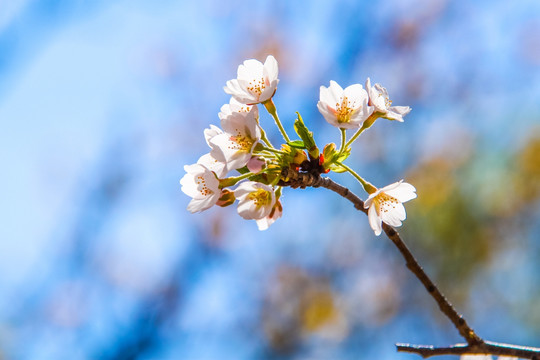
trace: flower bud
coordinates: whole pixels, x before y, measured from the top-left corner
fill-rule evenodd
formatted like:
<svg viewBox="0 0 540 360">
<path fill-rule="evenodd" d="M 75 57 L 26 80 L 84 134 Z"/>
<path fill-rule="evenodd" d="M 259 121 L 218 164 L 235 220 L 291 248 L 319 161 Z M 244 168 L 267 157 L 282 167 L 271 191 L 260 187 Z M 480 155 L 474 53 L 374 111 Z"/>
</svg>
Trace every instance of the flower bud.
<svg viewBox="0 0 540 360">
<path fill-rule="evenodd" d="M 266 162 L 262 159 L 254 156 L 248 161 L 247 166 L 248 170 L 253 173 L 257 173 L 261 171 L 265 166 Z"/>
</svg>

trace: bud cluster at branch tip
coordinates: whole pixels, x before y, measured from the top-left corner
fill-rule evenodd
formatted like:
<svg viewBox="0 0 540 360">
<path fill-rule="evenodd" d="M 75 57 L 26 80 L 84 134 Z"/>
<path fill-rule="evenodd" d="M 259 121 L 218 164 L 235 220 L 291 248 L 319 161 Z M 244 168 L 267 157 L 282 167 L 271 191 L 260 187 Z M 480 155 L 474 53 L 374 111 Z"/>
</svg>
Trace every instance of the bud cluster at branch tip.
<svg viewBox="0 0 540 360">
<path fill-rule="evenodd" d="M 288 179 L 283 176 L 292 172 L 307 173 L 317 177 L 328 172 L 349 172 L 362 186 L 369 195 L 365 203 L 368 214 L 369 224 L 377 236 L 381 234 L 382 222 L 392 226 L 400 226 L 406 215 L 403 203 L 416 197 L 415 188 L 403 180 L 379 189 L 366 181 L 343 162 L 350 156 L 352 143 L 379 118 L 403 122 L 403 117 L 411 111 L 409 106 L 392 106 L 386 89 L 379 84 L 372 85 L 369 77 L 364 85 L 354 84 L 344 88 L 334 81 L 330 81 L 330 87 L 321 86 L 317 107 L 325 120 L 340 130 L 341 144 L 338 148 L 334 143 L 327 144 L 320 150 L 315 141 L 313 133 L 309 130 L 299 112 L 293 126 L 298 138 L 291 140 L 279 117 L 273 98 L 276 93 L 278 82 L 278 62 L 270 54 L 263 63 L 254 59 L 245 60 L 238 68 L 236 79 L 227 81 L 224 91 L 231 96 L 229 103 L 222 106 L 218 115 L 221 127 L 212 125 L 203 132 L 210 151 L 199 158 L 196 164 L 184 166 L 186 174 L 180 181 L 182 191 L 192 198 L 187 208 L 192 213 L 203 211 L 215 205 L 223 207 L 231 205 L 238 201 L 237 213 L 245 219 L 255 220 L 260 230 L 265 230 L 282 215 L 283 209 L 281 200 L 282 186 L 287 186 Z M 274 148 L 260 122 L 258 104 L 262 104 L 274 121 L 284 141 L 280 147 Z M 355 133 L 347 140 L 347 130 L 356 129 Z M 232 171 L 236 171 L 239 175 L 226 177 Z"/>
</svg>

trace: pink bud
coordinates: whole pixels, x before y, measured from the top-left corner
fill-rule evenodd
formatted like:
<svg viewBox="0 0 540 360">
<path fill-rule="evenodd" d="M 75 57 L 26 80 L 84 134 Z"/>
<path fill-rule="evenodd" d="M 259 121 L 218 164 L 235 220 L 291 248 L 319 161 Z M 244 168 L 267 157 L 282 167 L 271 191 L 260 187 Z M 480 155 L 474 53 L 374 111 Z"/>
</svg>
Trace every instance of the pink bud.
<svg viewBox="0 0 540 360">
<path fill-rule="evenodd" d="M 265 165 L 265 161 L 257 157 L 251 157 L 247 164 L 247 168 L 248 168 L 250 172 L 254 173 L 258 173 L 259 172 L 263 169 Z"/>
</svg>

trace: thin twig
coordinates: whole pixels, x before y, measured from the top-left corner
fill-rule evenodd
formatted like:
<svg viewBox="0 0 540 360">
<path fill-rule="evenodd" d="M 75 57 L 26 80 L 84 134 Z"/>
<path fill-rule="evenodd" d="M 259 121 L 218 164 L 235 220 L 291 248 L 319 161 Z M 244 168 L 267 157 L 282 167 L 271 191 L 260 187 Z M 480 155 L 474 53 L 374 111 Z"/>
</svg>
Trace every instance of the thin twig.
<svg viewBox="0 0 540 360">
<path fill-rule="evenodd" d="M 383 229 L 385 233 L 398 249 L 405 260 L 407 268 L 417 277 L 424 286 L 429 294 L 434 298 L 443 314 L 450 320 L 467 343 L 444 348 L 436 348 L 432 346 L 423 346 L 404 344 L 397 344 L 398 351 L 413 352 L 425 357 L 447 354 L 488 354 L 514 356 L 529 359 L 540 360 L 540 349 L 491 342 L 485 341 L 475 333 L 473 329 L 469 326 L 463 316 L 459 314 L 425 272 L 396 231 L 390 226 L 383 222 Z M 367 214 L 367 209 L 364 208 L 364 202 L 347 188 L 335 182 L 329 178 L 321 177 L 315 174 L 298 172 L 285 169 L 282 174 L 281 186 L 289 186 L 294 188 L 323 187 L 333 191 L 353 203 L 355 208 Z"/>
<path fill-rule="evenodd" d="M 402 352 L 415 353 L 425 358 L 440 355 L 452 355 L 475 354 L 487 354 L 499 356 L 505 356 L 522 358 L 536 360 L 540 360 L 540 348 L 537 348 L 485 341 L 483 343 L 475 345 L 459 344 L 447 347 L 438 347 L 422 345 L 400 344 L 396 344 L 397 351 Z"/>
</svg>

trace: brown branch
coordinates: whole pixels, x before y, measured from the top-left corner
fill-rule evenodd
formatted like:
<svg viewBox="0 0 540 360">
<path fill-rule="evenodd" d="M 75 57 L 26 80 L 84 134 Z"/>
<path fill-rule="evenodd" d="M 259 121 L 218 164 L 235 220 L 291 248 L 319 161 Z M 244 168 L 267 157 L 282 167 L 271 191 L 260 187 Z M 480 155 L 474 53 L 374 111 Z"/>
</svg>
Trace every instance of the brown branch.
<svg viewBox="0 0 540 360">
<path fill-rule="evenodd" d="M 540 348 L 537 348 L 492 342 L 488 341 L 484 341 L 483 343 L 474 345 L 462 344 L 458 344 L 448 347 L 438 347 L 422 345 L 400 344 L 396 344 L 397 351 L 402 352 L 415 353 L 425 358 L 440 355 L 452 355 L 475 354 L 487 354 L 501 356 L 505 356 L 522 358 L 536 360 L 540 360 Z"/>
<path fill-rule="evenodd" d="M 495 343 L 485 341 L 475 333 L 463 317 L 455 309 L 425 272 L 396 231 L 390 226 L 383 223 L 384 232 L 397 248 L 405 260 L 407 268 L 417 277 L 424 286 L 429 294 L 434 298 L 443 314 L 451 321 L 462 337 L 466 340 L 468 344 L 460 344 L 445 348 L 437 348 L 430 346 L 422 346 L 403 344 L 397 344 L 398 351 L 404 351 L 417 353 L 424 357 L 446 354 L 486 354 L 516 356 L 531 359 L 540 360 L 540 349 Z M 278 185 L 296 188 L 317 187 L 323 187 L 335 192 L 353 203 L 355 208 L 367 214 L 367 209 L 364 208 L 364 202 L 347 188 L 328 178 L 321 177 L 316 174 L 306 173 L 301 173 L 287 169 L 282 172 L 282 179 Z"/>
</svg>

